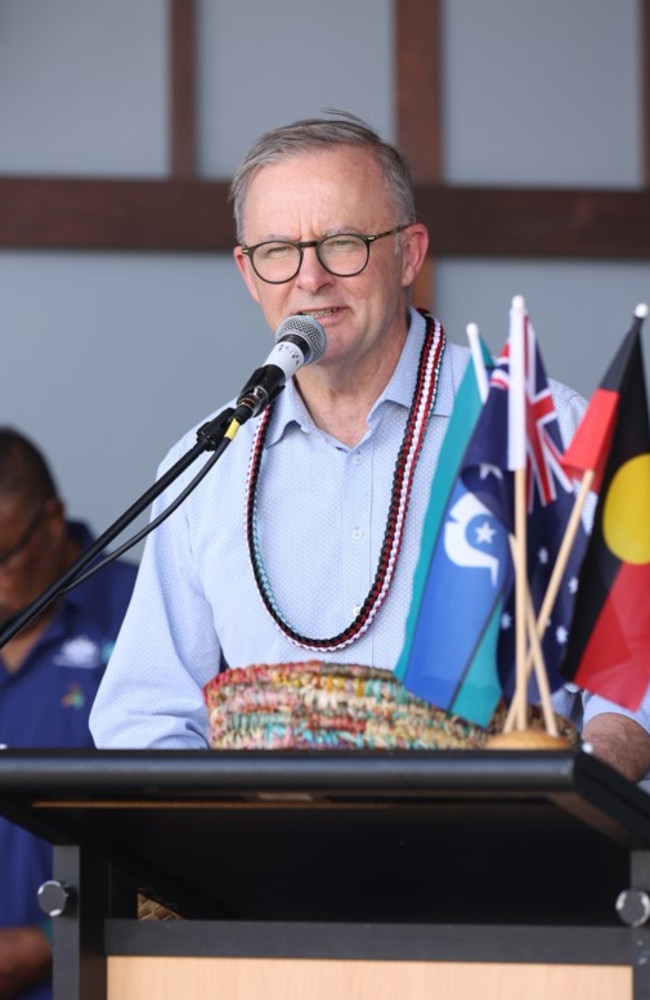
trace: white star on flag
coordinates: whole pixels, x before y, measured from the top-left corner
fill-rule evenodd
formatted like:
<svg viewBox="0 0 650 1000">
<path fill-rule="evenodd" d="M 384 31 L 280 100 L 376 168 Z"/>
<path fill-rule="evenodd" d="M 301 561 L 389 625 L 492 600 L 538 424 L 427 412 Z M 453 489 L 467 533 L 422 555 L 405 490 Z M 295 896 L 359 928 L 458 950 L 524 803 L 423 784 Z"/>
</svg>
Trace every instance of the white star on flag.
<svg viewBox="0 0 650 1000">
<path fill-rule="evenodd" d="M 488 476 L 492 475 L 499 480 L 503 480 L 503 472 L 498 466 L 485 463 L 479 466 L 479 479 L 484 480 L 488 478 Z"/>
<path fill-rule="evenodd" d="M 476 528 L 476 542 L 489 545 L 492 543 L 496 530 L 487 520 L 484 523 Z"/>
<path fill-rule="evenodd" d="M 556 630 L 556 639 L 559 645 L 565 645 L 567 641 L 568 637 L 568 632 L 565 626 L 559 626 Z"/>
</svg>

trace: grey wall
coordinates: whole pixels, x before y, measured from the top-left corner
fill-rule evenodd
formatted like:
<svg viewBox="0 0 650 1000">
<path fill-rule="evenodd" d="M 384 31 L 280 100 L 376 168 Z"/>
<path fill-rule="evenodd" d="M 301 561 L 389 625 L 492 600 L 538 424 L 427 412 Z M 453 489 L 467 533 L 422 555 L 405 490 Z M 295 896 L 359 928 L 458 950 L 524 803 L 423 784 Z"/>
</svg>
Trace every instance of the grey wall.
<svg viewBox="0 0 650 1000">
<path fill-rule="evenodd" d="M 39 440 L 50 455 L 72 514 L 86 516 L 101 531 L 152 482 L 158 462 L 174 439 L 233 394 L 268 351 L 270 336 L 227 255 L 170 255 L 0 251 L 0 333 L 3 349 L 0 421 L 15 423 Z M 630 0 L 446 0 L 444 26 L 446 176 L 449 181 L 634 186 L 640 184 L 639 73 L 637 45 L 638 1 Z M 160 177 L 168 170 L 166 105 L 168 76 L 165 0 L 0 0 L 0 173 Z M 332 106 L 352 109 L 394 139 L 391 3 L 387 0 L 236 0 L 199 0 L 199 164 L 204 177 L 227 178 L 251 141 L 264 129 Z M 650 299 L 650 269 L 647 264 L 464 260 L 442 260 L 436 270 L 436 309 L 453 339 L 463 341 L 465 324 L 475 320 L 495 351 L 506 337 L 510 298 L 525 295 L 549 372 L 589 394 L 600 379 L 638 301 Z"/>
</svg>

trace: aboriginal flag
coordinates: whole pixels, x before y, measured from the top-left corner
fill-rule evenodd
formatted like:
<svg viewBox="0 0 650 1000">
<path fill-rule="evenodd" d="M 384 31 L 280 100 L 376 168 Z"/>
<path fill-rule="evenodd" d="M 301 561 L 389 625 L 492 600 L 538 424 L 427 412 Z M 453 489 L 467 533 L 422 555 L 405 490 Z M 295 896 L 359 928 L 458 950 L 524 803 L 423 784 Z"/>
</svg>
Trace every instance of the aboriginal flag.
<svg viewBox="0 0 650 1000">
<path fill-rule="evenodd" d="M 592 532 L 580 571 L 576 603 L 562 673 L 580 687 L 601 695 L 623 707 L 636 711 L 650 683 L 650 430 L 640 332 L 644 313 L 638 310 L 634 322 L 590 404 L 562 463 L 571 474 L 594 471 L 598 496 Z"/>
</svg>

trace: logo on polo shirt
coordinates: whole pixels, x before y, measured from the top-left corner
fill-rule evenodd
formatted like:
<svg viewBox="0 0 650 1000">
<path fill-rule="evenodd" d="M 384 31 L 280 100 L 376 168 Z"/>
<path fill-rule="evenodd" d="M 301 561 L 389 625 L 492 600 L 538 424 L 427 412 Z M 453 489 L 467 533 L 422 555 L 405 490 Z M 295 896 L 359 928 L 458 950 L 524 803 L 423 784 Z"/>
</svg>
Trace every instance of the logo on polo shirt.
<svg viewBox="0 0 650 1000">
<path fill-rule="evenodd" d="M 84 691 L 79 683 L 73 683 L 69 685 L 67 693 L 62 697 L 61 702 L 62 707 L 67 708 L 72 708 L 78 710 L 83 708 L 86 700 Z"/>
<path fill-rule="evenodd" d="M 56 665 L 81 669 L 93 669 L 103 665 L 105 661 L 102 646 L 87 636 L 82 635 L 66 641 L 52 660 Z"/>
</svg>

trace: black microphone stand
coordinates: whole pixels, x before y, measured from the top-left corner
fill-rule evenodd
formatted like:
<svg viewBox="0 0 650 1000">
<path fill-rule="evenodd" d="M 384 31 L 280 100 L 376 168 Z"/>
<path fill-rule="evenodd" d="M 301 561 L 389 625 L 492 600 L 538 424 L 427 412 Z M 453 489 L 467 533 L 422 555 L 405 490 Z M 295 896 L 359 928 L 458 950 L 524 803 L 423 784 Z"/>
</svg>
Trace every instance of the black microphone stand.
<svg viewBox="0 0 650 1000">
<path fill-rule="evenodd" d="M 238 427 L 231 434 L 227 433 L 233 424 L 234 408 L 228 407 L 197 430 L 197 443 L 184 455 L 79 556 L 77 560 L 35 600 L 10 618 L 0 630 L 0 649 L 61 595 L 79 583 L 82 572 L 105 548 L 116 537 L 192 464 L 205 451 L 213 451 L 213 455 L 179 498 L 142 532 L 83 576 L 84 580 L 132 546 L 166 518 L 198 484 L 224 451 L 234 436 Z"/>
</svg>

